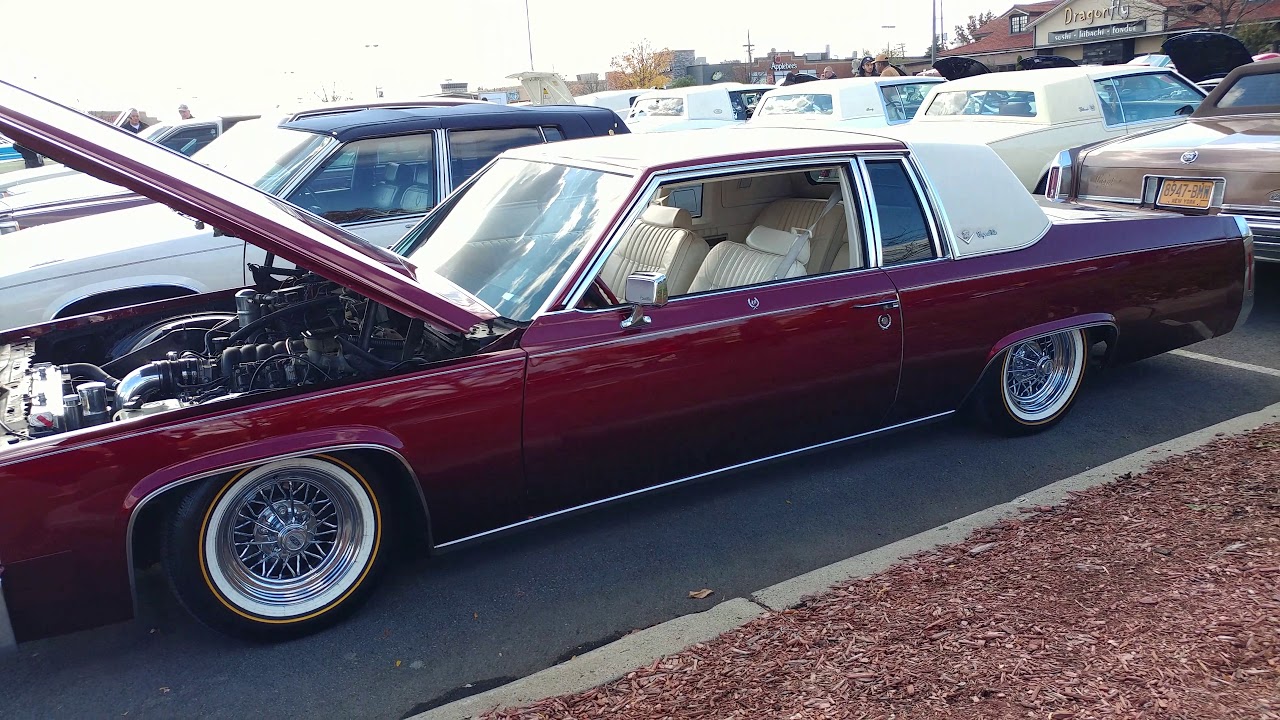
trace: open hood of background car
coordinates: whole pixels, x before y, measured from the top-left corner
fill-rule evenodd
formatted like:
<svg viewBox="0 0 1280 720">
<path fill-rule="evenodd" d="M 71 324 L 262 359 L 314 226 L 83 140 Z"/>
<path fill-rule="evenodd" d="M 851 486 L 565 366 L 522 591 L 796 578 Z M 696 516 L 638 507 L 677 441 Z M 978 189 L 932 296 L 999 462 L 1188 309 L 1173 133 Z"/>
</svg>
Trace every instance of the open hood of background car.
<svg viewBox="0 0 1280 720">
<path fill-rule="evenodd" d="M 1224 33 L 1205 31 L 1195 31 L 1176 36 L 1165 41 L 1162 46 L 1162 52 L 1170 56 L 1178 73 L 1197 83 L 1210 78 L 1221 78 L 1237 67 L 1253 61 L 1250 51 L 1237 39 Z"/>
<path fill-rule="evenodd" d="M 90 116 L 0 81 L 0 134 L 108 183 L 120 185 L 243 240 L 406 315 L 429 320 L 451 330 L 465 332 L 474 325 L 496 318 L 491 309 L 447 280 L 431 273 L 417 272 L 405 258 L 371 244 L 326 221 L 277 198 L 222 175 L 179 154 Z"/>
<path fill-rule="evenodd" d="M 934 62 L 933 69 L 938 71 L 940 75 L 948 80 L 953 80 L 985 74 L 991 72 L 987 66 L 980 62 L 971 58 L 963 57 L 947 57 Z"/>
<path fill-rule="evenodd" d="M 1026 70 L 1050 68 L 1073 67 L 1079 66 L 1076 62 L 1066 57 L 1050 55 L 1042 56 L 1031 56 L 1023 58 L 1016 63 L 1019 70 Z"/>
</svg>

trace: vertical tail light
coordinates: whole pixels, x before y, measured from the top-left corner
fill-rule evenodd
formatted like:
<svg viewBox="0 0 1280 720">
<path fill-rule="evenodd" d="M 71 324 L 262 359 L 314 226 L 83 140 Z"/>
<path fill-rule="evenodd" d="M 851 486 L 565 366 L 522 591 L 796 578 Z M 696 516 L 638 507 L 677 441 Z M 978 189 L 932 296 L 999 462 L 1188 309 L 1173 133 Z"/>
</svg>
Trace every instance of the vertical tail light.
<svg viewBox="0 0 1280 720">
<path fill-rule="evenodd" d="M 1073 194 L 1073 161 L 1070 151 L 1064 149 L 1056 155 L 1050 167 L 1046 177 L 1045 190 L 1045 197 L 1051 201 L 1060 202 L 1068 202 Z"/>
</svg>

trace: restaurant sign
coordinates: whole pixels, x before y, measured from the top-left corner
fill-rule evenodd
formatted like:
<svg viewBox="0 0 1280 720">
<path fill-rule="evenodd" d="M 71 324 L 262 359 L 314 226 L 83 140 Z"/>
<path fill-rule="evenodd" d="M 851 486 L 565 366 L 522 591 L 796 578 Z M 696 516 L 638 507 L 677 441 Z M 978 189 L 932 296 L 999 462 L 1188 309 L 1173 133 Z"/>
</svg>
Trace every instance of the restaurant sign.
<svg viewBox="0 0 1280 720">
<path fill-rule="evenodd" d="M 1145 19 L 1123 23 L 1094 27 L 1083 27 L 1048 33 L 1048 43 L 1053 44 L 1078 43 L 1106 40 L 1145 33 L 1147 29 Z"/>
</svg>

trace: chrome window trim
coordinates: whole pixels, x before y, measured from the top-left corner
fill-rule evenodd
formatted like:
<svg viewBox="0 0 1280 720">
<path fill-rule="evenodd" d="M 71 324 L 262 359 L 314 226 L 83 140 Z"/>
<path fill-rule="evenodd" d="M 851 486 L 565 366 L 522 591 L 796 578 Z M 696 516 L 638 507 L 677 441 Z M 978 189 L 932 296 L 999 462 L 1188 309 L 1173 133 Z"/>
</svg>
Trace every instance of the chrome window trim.
<svg viewBox="0 0 1280 720">
<path fill-rule="evenodd" d="M 138 605 L 134 561 L 134 535 L 135 523 L 143 508 L 153 500 L 176 488 L 230 472 L 284 459 L 350 450 L 374 450 L 384 452 L 396 458 L 408 474 L 416 489 L 427 522 L 428 544 L 432 544 L 430 514 L 419 478 L 407 460 L 396 449 L 370 443 L 356 443 L 335 445 L 283 454 L 237 464 L 187 477 L 159 488 L 142 498 L 132 509 L 127 523 L 125 552 L 133 612 L 137 614 Z M 0 627 L 0 649 L 3 649 L 3 633 Z M 3 611 L 3 597 L 0 595 L 0 611 Z"/>
<path fill-rule="evenodd" d="M 904 158 L 907 168 L 909 177 L 912 181 L 931 230 L 935 255 L 935 259 L 946 259 L 952 254 L 948 252 L 951 245 L 950 233 L 946 230 L 950 223 L 945 226 L 938 223 L 938 216 L 945 216 L 945 209 L 937 202 L 930 189 L 926 190 L 923 170 L 911 155 L 907 154 Z"/>
<path fill-rule="evenodd" d="M 1123 106 L 1119 98 L 1119 91 L 1114 81 L 1114 76 L 1105 78 L 1096 78 L 1092 79 L 1092 88 L 1099 104 L 1099 114 L 1103 121 L 1105 128 L 1112 129 L 1119 129 L 1123 130 L 1127 124 Z M 1119 123 L 1114 124 L 1107 122 L 1106 113 L 1101 111 L 1101 107 L 1105 102 L 1098 91 L 1098 84 L 1103 82 L 1110 84 L 1115 95 L 1116 99 L 1116 105 L 1120 114 L 1120 119 Z"/>
<path fill-rule="evenodd" d="M 940 413 L 857 434 L 759 458 L 665 482 L 556 511 L 437 545 L 434 549 L 441 550 L 469 543 L 484 538 L 555 518 L 562 517 L 657 490 L 750 467 L 783 458 L 872 437 L 912 426 L 939 420 L 951 415 L 956 411 L 947 411 Z"/>
<path fill-rule="evenodd" d="M 0 656 L 12 653 L 16 648 L 16 640 L 10 616 L 8 612 L 3 590 L 3 576 L 0 574 Z"/>
<path fill-rule="evenodd" d="M 831 151 L 827 152 L 780 158 L 754 158 L 721 162 L 691 167 L 654 172 L 623 214 L 622 219 L 610 229 L 603 242 L 596 241 L 596 250 L 592 253 L 584 252 L 566 272 L 544 304 L 533 316 L 533 320 L 550 312 L 558 297 L 565 296 L 565 310 L 576 307 L 602 269 L 605 262 L 620 240 L 625 228 L 629 228 L 640 216 L 653 194 L 660 185 L 687 179 L 707 179 L 740 173 L 747 169 L 765 172 L 781 168 L 801 169 L 806 166 L 812 166 L 848 164 L 850 157 L 857 151 Z M 843 162 L 832 162 L 833 158 L 840 158 Z"/>
<path fill-rule="evenodd" d="M 448 138 L 448 133 L 443 129 L 436 129 L 432 130 L 433 142 L 436 149 L 433 160 L 436 164 L 436 174 L 435 203 L 433 207 L 437 206 L 452 192 L 453 186 L 451 171 L 451 149 Z"/>
<path fill-rule="evenodd" d="M 1246 214 L 1258 212 L 1271 215 L 1280 215 L 1280 204 L 1271 206 L 1234 204 L 1227 204 L 1223 203 L 1222 208 L 1224 212 L 1228 211 L 1241 214 Z"/>
<path fill-rule="evenodd" d="M 867 161 L 882 161 L 889 160 L 899 162 L 913 188 L 927 225 L 934 257 L 889 266 L 894 268 L 917 264 L 921 262 L 948 259 L 950 253 L 945 253 L 940 239 L 940 232 L 934 216 L 934 209 L 915 174 L 915 167 L 907 153 L 898 153 L 884 157 L 859 158 L 858 162 L 870 200 L 869 206 L 875 227 L 875 236 L 877 267 L 886 268 L 883 261 L 883 249 L 878 215 L 875 211 L 875 199 L 869 171 L 867 167 Z M 950 240 L 948 235 L 948 248 Z"/>
</svg>

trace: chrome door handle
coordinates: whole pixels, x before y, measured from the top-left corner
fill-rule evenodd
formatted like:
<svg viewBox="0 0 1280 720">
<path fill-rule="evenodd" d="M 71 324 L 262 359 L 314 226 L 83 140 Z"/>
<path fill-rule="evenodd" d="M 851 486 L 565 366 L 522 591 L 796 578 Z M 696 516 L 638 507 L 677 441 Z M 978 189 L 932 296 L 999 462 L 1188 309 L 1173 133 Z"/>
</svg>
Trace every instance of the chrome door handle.
<svg viewBox="0 0 1280 720">
<path fill-rule="evenodd" d="M 894 298 L 892 299 L 888 299 L 877 302 L 865 304 L 857 304 L 852 307 L 856 309 L 879 308 L 887 308 L 892 309 L 901 307 L 898 299 Z"/>
</svg>

